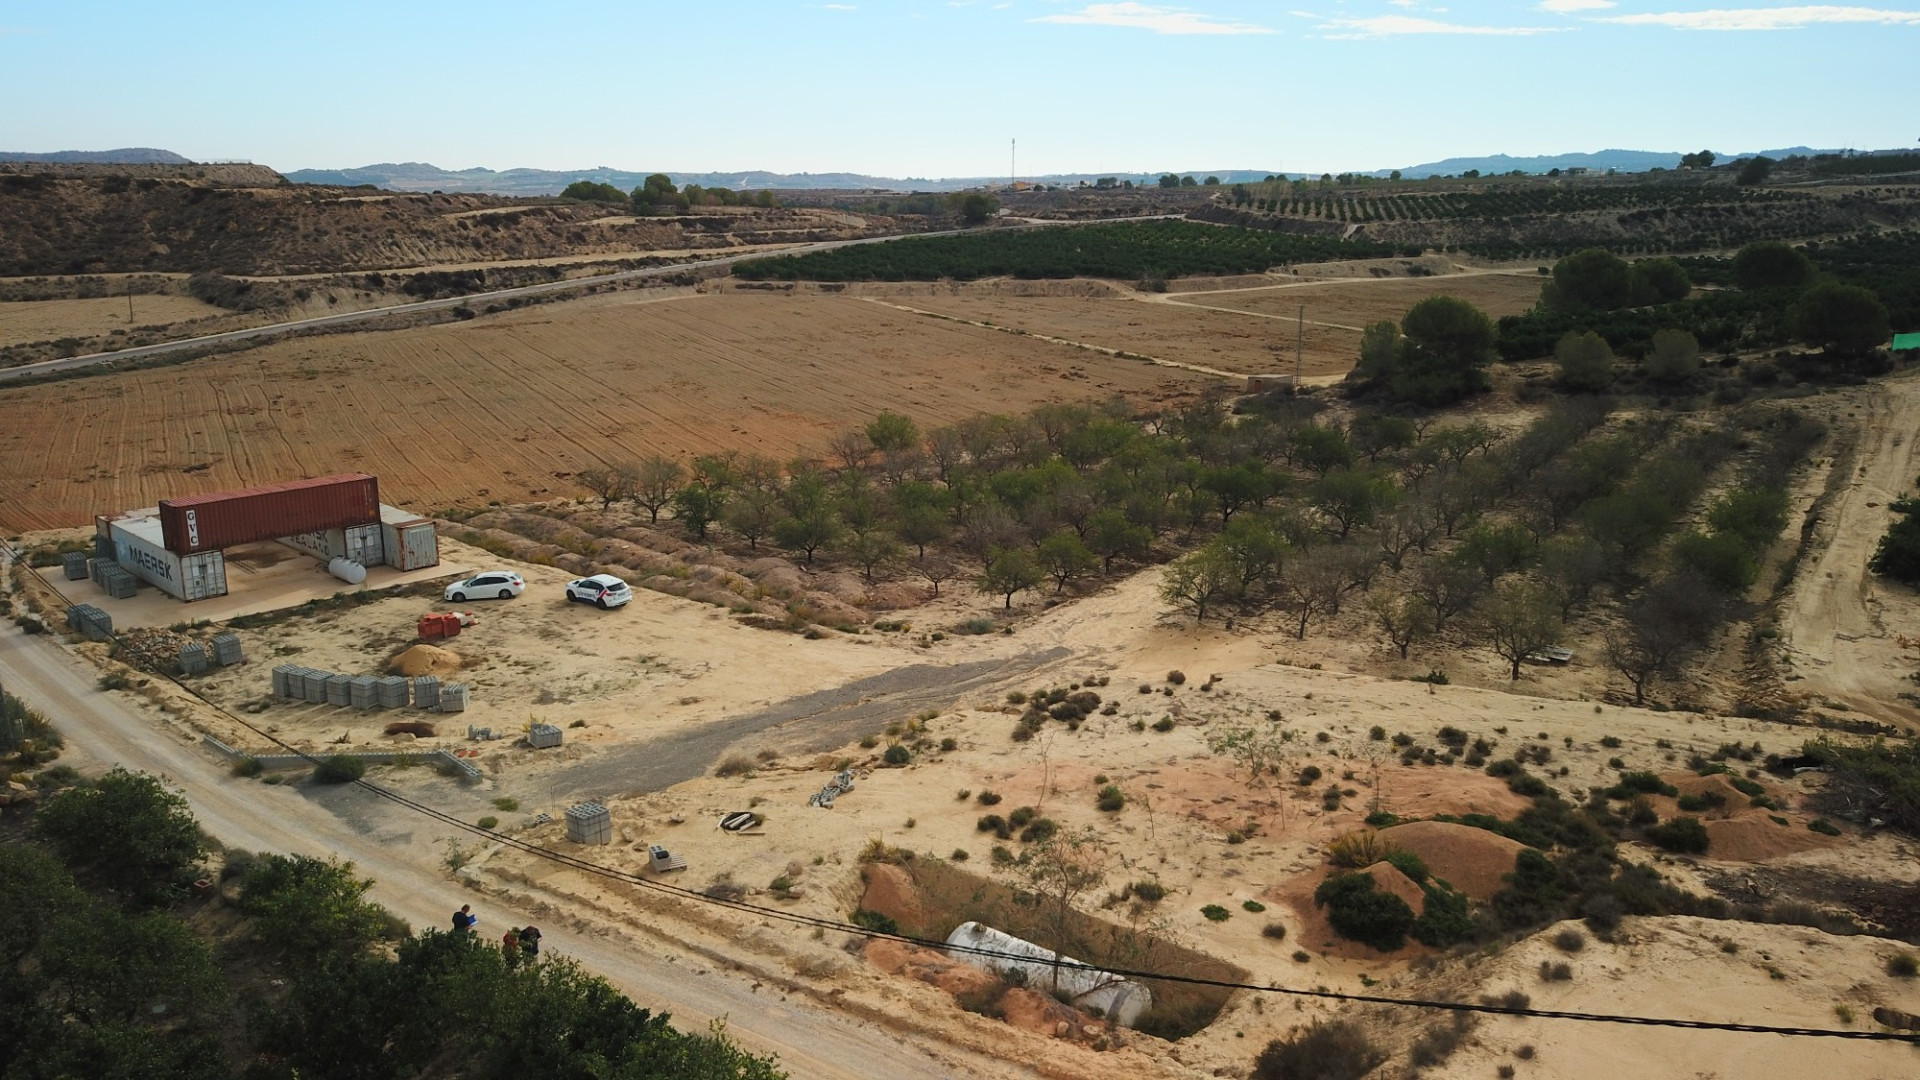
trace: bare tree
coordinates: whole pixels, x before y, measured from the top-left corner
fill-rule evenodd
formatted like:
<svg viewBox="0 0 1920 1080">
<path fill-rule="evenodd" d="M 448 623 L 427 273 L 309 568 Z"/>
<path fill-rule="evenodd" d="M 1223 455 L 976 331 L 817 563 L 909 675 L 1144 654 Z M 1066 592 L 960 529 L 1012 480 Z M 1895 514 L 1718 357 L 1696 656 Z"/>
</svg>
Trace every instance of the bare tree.
<svg viewBox="0 0 1920 1080">
<path fill-rule="evenodd" d="M 1723 617 L 1725 603 L 1713 589 L 1690 573 L 1672 575 L 1650 586 L 1624 608 L 1625 625 L 1607 633 L 1605 651 L 1609 663 L 1633 685 L 1635 705 L 1643 704 L 1646 688 L 1658 678 L 1674 676 L 1685 658 L 1706 644 Z"/>
<path fill-rule="evenodd" d="M 1160 588 L 1161 600 L 1177 609 L 1194 614 L 1197 622 L 1203 622 L 1210 608 L 1234 589 L 1238 576 L 1230 560 L 1210 546 L 1177 560 L 1166 568 Z"/>
<path fill-rule="evenodd" d="M 642 461 L 634 469 L 634 484 L 629 496 L 635 503 L 648 511 L 650 523 L 656 523 L 659 511 L 669 505 L 684 483 L 686 472 L 678 461 L 655 454 Z"/>
<path fill-rule="evenodd" d="M 1534 651 L 1556 644 L 1564 630 L 1555 596 L 1543 586 L 1530 582 L 1503 583 L 1481 606 L 1480 613 L 1482 627 L 1493 650 L 1510 664 L 1510 680 L 1518 681 L 1522 661 Z"/>
<path fill-rule="evenodd" d="M 1034 899 L 1030 910 L 1056 958 L 1068 951 L 1087 956 L 1095 943 L 1078 933 L 1083 921 L 1077 909 L 1078 900 L 1104 886 L 1112 856 L 1109 846 L 1092 827 L 1085 827 L 1071 832 L 1062 830 L 1028 845 L 1013 868 L 1023 890 Z M 1063 965 L 1053 965 L 1052 989 L 1059 990 L 1059 978 Z"/>
<path fill-rule="evenodd" d="M 1342 596 L 1347 586 L 1347 569 L 1342 551 L 1331 548 L 1317 548 L 1294 560 L 1281 582 L 1282 591 L 1287 596 L 1298 619 L 1296 638 L 1302 641 L 1313 617 L 1337 614 Z"/>
<path fill-rule="evenodd" d="M 1416 573 L 1411 592 L 1427 603 L 1433 615 L 1435 632 L 1442 630 L 1450 619 L 1468 609 L 1484 590 L 1484 581 L 1477 570 L 1448 559 L 1434 558 L 1423 562 Z"/>
<path fill-rule="evenodd" d="M 918 558 L 915 568 L 918 574 L 930 584 L 933 596 L 938 597 L 942 583 L 955 577 L 958 569 L 948 560 L 936 556 Z"/>
<path fill-rule="evenodd" d="M 944 485 L 951 486 L 954 473 L 966 458 L 966 435 L 956 426 L 945 426 L 933 429 L 927 433 L 926 441 L 928 457 L 933 466 L 935 474 Z"/>
<path fill-rule="evenodd" d="M 610 467 L 594 467 L 575 473 L 575 481 L 602 501 L 602 510 L 606 510 L 615 502 L 628 497 L 631 493 L 635 478 L 632 466 L 623 465 Z"/>
<path fill-rule="evenodd" d="M 1376 620 L 1399 652 L 1401 659 L 1406 659 L 1412 644 L 1432 635 L 1434 631 L 1434 620 L 1431 607 L 1423 598 L 1409 594 L 1391 596 L 1375 596 L 1368 605 Z"/>
<path fill-rule="evenodd" d="M 873 444 L 865 432 L 855 429 L 848 429 L 833 436 L 829 443 L 829 449 L 832 455 L 839 459 L 845 469 L 850 470 L 858 469 L 866 462 L 873 452 Z"/>
</svg>

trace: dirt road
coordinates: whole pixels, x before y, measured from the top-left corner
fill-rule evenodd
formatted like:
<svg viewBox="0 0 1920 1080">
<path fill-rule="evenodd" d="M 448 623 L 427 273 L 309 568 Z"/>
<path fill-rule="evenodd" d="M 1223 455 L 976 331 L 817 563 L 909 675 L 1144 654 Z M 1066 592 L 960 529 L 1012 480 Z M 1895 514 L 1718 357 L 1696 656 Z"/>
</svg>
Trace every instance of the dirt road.
<svg viewBox="0 0 1920 1080">
<path fill-rule="evenodd" d="M 1883 721 L 1913 726 L 1920 712 L 1897 695 L 1916 689 L 1909 676 L 1920 662 L 1900 647 L 1894 635 L 1915 628 L 1920 606 L 1912 590 L 1869 574 L 1865 566 L 1892 518 L 1886 504 L 1913 490 L 1920 463 L 1920 380 L 1910 375 L 1885 380 L 1870 388 L 1864 400 L 1858 460 L 1818 527 L 1817 539 L 1825 540 L 1817 559 L 1802 567 L 1781 613 L 1795 671 L 1804 680 L 1796 689 Z"/>
<path fill-rule="evenodd" d="M 265 852 L 291 852 L 348 859 L 376 881 L 373 898 L 416 926 L 440 925 L 464 896 L 436 868 L 390 836 L 405 836 L 418 823 L 397 808 L 356 829 L 298 789 L 234 779 L 186 734 L 163 726 L 122 695 L 95 690 L 97 671 L 47 638 L 0 631 L 0 685 L 54 720 L 67 743 L 67 762 L 104 769 L 114 764 L 167 776 L 183 789 L 203 829 L 227 845 Z M 711 1019 L 724 1017 L 733 1036 L 752 1051 L 775 1054 L 795 1078 L 950 1077 L 1022 1075 L 1002 1063 L 948 1047 L 923 1048 L 877 1025 L 846 1018 L 737 974 L 714 970 L 708 963 L 614 931 L 586 936 L 548 922 L 544 939 L 552 952 L 573 957 L 647 1008 L 670 1011 L 683 1030 L 702 1030 Z M 484 927 L 512 924 L 517 914 L 476 896 Z"/>
</svg>

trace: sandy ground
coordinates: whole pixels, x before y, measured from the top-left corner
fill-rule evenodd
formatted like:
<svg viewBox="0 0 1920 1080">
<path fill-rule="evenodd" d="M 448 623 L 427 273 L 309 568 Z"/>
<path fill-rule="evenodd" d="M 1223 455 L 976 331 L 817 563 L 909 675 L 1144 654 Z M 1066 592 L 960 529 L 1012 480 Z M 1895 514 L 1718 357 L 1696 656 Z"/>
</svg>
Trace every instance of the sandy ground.
<svg viewBox="0 0 1920 1080">
<path fill-rule="evenodd" d="M 1824 547 L 1802 566 L 1781 612 L 1792 670 L 1803 679 L 1795 688 L 1878 719 L 1910 726 L 1920 717 L 1911 700 L 1920 657 L 1897 639 L 1920 629 L 1920 599 L 1912 588 L 1868 574 L 1865 566 L 1894 516 L 1886 504 L 1913 491 L 1920 462 L 1920 378 L 1910 372 L 1867 386 L 1838 422 L 1857 424 L 1861 433 L 1854 477 L 1843 479 L 1815 534 Z"/>
<path fill-rule="evenodd" d="M 1487 690 L 1412 684 L 1274 662 L 1286 643 L 1262 635 L 1190 630 L 1155 618 L 1151 571 L 1089 599 L 1042 614 L 1010 638 L 975 639 L 969 649 L 1017 654 L 1042 643 L 1067 649 L 1063 658 L 971 692 L 926 721 L 905 707 L 870 719 L 874 748 L 848 744 L 825 754 L 782 752 L 807 729 L 807 717 L 736 746 L 770 751 L 751 776 L 704 779 L 613 800 L 617 844 L 585 851 L 565 844 L 559 824 L 532 827 L 523 834 L 637 873 L 652 842 L 689 857 L 690 870 L 673 880 L 695 889 L 726 880 L 760 891 L 758 901 L 843 918 L 858 901 L 858 853 L 873 839 L 943 859 L 967 852 L 966 868 L 990 875 L 992 838 L 974 827 L 984 808 L 958 793 L 999 792 L 999 813 L 1027 804 L 1069 827 L 1096 827 L 1111 843 L 1108 889 L 1150 877 L 1169 889 L 1153 913 L 1167 938 L 1250 968 L 1255 982 L 1416 994 L 1438 979 L 1499 993 L 1510 969 L 1530 973 L 1538 960 L 1445 960 L 1438 975 L 1415 976 L 1406 963 L 1418 950 L 1386 957 L 1324 938 L 1297 882 L 1324 874 L 1323 845 L 1352 830 L 1374 806 L 1407 816 L 1473 812 L 1513 814 L 1519 801 L 1498 782 L 1463 767 L 1401 766 L 1367 731 L 1375 723 L 1428 747 L 1446 724 L 1495 743 L 1495 757 L 1527 744 L 1549 750 L 1552 761 L 1534 769 L 1568 792 L 1614 780 L 1607 759 L 1674 774 L 1690 753 L 1734 741 L 1787 745 L 1780 728 L 1757 721 L 1622 709 L 1580 701 L 1539 701 Z M 1795 995 L 1761 993 L 1771 977 L 1754 954 L 1697 976 L 1719 989 L 1704 1001 L 1668 969 L 1705 951 L 1685 920 L 1641 920 L 1601 966 L 1592 954 L 1593 1002 L 1561 1007 L 1809 1025 L 1832 1022 L 1832 1004 L 1849 1000 L 1863 1017 L 1873 1004 L 1920 1005 L 1912 985 L 1879 977 L 1869 955 L 1895 946 L 1804 931 L 1714 923 L 1711 928 L 1795 960 Z M 1763 863 L 1673 859 L 1629 844 L 1629 854 L 1691 882 L 1712 867 L 1804 866 L 1872 877 L 1883 864 L 1912 858 L 1908 845 L 1884 836 L 1829 843 L 1806 832 L 1807 813 L 1795 810 Z M 1243 1067 L 1257 1047 L 1303 1017 L 1283 1002 L 1237 998 L 1210 1030 L 1175 1047 L 1138 1050 L 1167 1066 Z M 486 862 L 488 881 L 510 893 L 573 898 L 616 919 L 672 918 L 659 902 L 504 852 Z M 1513 1036 L 1491 1028 L 1482 1043 L 1504 1054 L 1525 1038 L 1559 1051 L 1535 1076 L 1585 1076 L 1580 1039 L 1624 1040 L 1634 1054 L 1679 1056 L 1705 1070 L 1721 1044 L 1677 1051 L 1678 1038 L 1632 1029 L 1571 1029 L 1536 1020 Z M 1076 732 L 1054 723 L 1026 744 L 1008 740 L 1015 719 L 1000 705 L 1002 687 L 1032 688 L 1103 676 L 1117 715 L 1093 717 Z M 1207 748 L 1207 735 L 1227 724 L 1264 724 L 1271 709 L 1298 735 L 1278 783 L 1260 788 Z M 852 1000 L 904 998 L 968 1031 L 980 1024 L 922 985 L 842 962 L 833 982 Z M 843 764 L 856 769 L 857 787 L 827 812 L 805 802 Z M 768 816 L 760 835 L 730 836 L 714 827 L 720 813 L 752 808 Z M 907 768 L 884 768 L 880 753 L 891 739 L 930 742 Z M 1895 1059 L 1884 1046 L 1839 1050 L 1861 1076 Z M 1826 1050 L 1793 1046 L 1784 1075 L 1809 1075 Z M 1118 815 L 1097 811 L 1094 793 L 1110 781 L 1130 796 Z M 772 901 L 764 891 L 780 875 L 803 883 L 798 900 Z M 1796 804 L 1816 781 L 1766 781 L 1770 791 Z M 1059 1068 L 1097 1055 L 1063 1045 L 1048 1059 Z M 1327 812 L 1319 796 L 1329 781 L 1354 793 Z M 1305 787 L 1285 780 L 1310 764 L 1325 777 Z M 1222 904 L 1233 916 L 1221 924 L 1200 917 L 1203 905 Z M 1189 677 L 1170 697 L 1160 691 L 1173 667 Z M 1261 935 L 1268 921 L 1288 927 L 1284 942 Z M 794 965 L 808 962 L 787 943 L 777 953 Z M 1132 728 L 1171 716 L 1172 731 Z M 1252 837 L 1236 844 L 1226 834 L 1252 825 Z M 1209 692 L 1198 687 L 1213 672 L 1223 677 Z M 1620 748 L 1600 747 L 1601 734 L 1622 739 Z M 535 795 L 522 808 L 555 810 Z M 1262 914 L 1242 909 L 1249 899 L 1268 905 Z M 1451 1067 L 1441 1075 L 1480 1075 Z"/>
<path fill-rule="evenodd" d="M 611 294 L 437 327 L 291 341 L 184 365 L 0 392 L 0 525 L 13 531 L 79 524 L 98 512 L 154 503 L 163 497 L 359 467 L 379 475 L 389 502 L 436 508 L 476 497 L 518 499 L 567 489 L 563 477 L 602 460 L 726 449 L 759 450 L 784 459 L 798 448 L 823 448 L 832 433 L 889 408 L 931 425 L 987 411 L 1021 410 L 1048 400 L 1100 400 L 1120 393 L 1145 403 L 1182 397 L 1208 380 L 1187 373 L 907 314 L 848 298 L 738 294 L 656 304 L 623 294 Z"/>
<path fill-rule="evenodd" d="M 72 337 L 81 338 L 124 330 L 133 333 L 162 330 L 169 324 L 228 315 L 225 310 L 191 297 L 160 295 L 138 295 L 133 298 L 133 320 L 129 322 L 127 296 L 86 299 L 0 302 L 0 347 Z"/>
</svg>

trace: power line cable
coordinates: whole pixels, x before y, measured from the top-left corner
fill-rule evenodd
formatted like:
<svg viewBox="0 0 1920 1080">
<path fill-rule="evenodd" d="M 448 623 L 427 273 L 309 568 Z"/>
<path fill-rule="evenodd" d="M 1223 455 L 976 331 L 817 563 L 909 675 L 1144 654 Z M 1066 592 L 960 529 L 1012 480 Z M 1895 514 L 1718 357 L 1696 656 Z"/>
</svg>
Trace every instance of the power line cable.
<svg viewBox="0 0 1920 1080">
<path fill-rule="evenodd" d="M 1056 966 L 1095 971 L 1121 978 L 1360 1004 L 1442 1011 L 1674 1029 L 1825 1038 L 1855 1041 L 1920 1043 L 1920 1034 L 1785 1026 L 1559 1010 L 1394 997 L 1248 983 L 1104 965 L 1068 964 L 1061 957 Z M 889 940 L 952 954 L 1025 963 L 1039 962 L 1030 956 L 918 937 L 706 894 L 599 864 L 471 823 L 365 779 L 352 782 L 373 795 L 460 830 L 573 869 L 687 901 L 706 904 L 775 921 L 850 934 L 873 940 Z M 264 740 L 318 766 L 322 761 L 210 700 L 175 675 L 157 673 L 205 705 Z M 43 580 L 49 590 L 72 607 L 71 601 L 57 586 Z M 16 560 L 19 553 L 0 540 L 0 549 Z M 119 633 L 111 633 L 110 638 L 119 645 Z"/>
</svg>

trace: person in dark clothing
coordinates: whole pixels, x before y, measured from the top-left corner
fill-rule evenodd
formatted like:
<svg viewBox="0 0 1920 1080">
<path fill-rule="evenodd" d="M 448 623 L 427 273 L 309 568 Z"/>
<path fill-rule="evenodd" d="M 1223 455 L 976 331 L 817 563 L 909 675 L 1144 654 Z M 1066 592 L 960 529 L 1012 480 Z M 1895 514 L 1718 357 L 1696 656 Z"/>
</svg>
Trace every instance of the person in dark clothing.
<svg viewBox="0 0 1920 1080">
<path fill-rule="evenodd" d="M 521 949 L 529 959 L 537 958 L 541 933 L 535 926 L 530 925 L 519 930 L 519 943 Z"/>
<path fill-rule="evenodd" d="M 521 948 L 518 928 L 510 928 L 503 936 L 501 947 L 506 967 L 510 970 L 516 968 L 520 957 Z"/>
<path fill-rule="evenodd" d="M 471 932 L 478 921 L 477 917 L 472 914 L 469 905 L 462 905 L 460 909 L 453 914 L 452 919 L 454 932 Z"/>
</svg>

